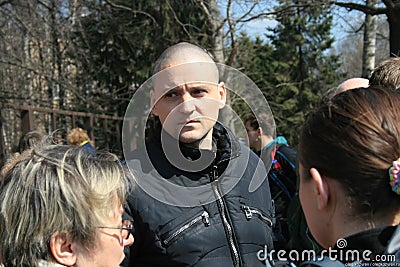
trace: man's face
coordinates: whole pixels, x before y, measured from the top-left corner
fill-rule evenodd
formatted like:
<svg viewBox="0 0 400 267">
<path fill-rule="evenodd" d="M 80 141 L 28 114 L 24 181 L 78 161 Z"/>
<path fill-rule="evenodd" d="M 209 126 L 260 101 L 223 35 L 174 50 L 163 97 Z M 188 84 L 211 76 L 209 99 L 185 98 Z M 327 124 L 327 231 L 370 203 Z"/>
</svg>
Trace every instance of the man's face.
<svg viewBox="0 0 400 267">
<path fill-rule="evenodd" d="M 259 134 L 256 128 L 255 130 L 251 125 L 250 121 L 247 121 L 245 124 L 245 126 L 249 142 L 249 147 L 255 149 L 257 148 L 256 143 L 258 140 L 258 136 Z"/>
<path fill-rule="evenodd" d="M 189 66 L 180 65 L 169 70 L 164 70 L 161 74 L 154 78 L 154 90 L 151 94 L 151 98 L 153 107 L 152 113 L 159 117 L 164 129 L 173 137 L 184 143 L 191 144 L 200 144 L 203 139 L 211 139 L 212 135 L 212 129 L 218 117 L 219 109 L 224 106 L 226 97 L 226 91 L 223 83 L 217 85 L 213 69 L 207 72 L 207 68 L 199 68 L 192 64 Z"/>
</svg>

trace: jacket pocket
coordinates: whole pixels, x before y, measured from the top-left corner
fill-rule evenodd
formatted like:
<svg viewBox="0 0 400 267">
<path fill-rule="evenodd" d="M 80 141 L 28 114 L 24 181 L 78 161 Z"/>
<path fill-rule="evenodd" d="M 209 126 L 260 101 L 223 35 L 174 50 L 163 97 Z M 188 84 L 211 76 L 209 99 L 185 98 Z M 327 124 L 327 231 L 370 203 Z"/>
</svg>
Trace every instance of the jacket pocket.
<svg viewBox="0 0 400 267">
<path fill-rule="evenodd" d="M 180 236 L 193 227 L 197 226 L 199 223 L 203 223 L 206 228 L 210 225 L 209 214 L 207 211 L 203 211 L 203 212 L 199 214 L 193 218 L 175 229 L 164 235 L 161 239 L 162 245 L 166 247 L 168 246 L 175 240 Z"/>
<path fill-rule="evenodd" d="M 258 209 L 256 208 L 245 205 L 241 205 L 241 209 L 245 216 L 247 220 L 250 220 L 255 217 L 259 219 L 271 227 L 273 226 L 273 222 L 271 218 L 270 218 Z"/>
</svg>

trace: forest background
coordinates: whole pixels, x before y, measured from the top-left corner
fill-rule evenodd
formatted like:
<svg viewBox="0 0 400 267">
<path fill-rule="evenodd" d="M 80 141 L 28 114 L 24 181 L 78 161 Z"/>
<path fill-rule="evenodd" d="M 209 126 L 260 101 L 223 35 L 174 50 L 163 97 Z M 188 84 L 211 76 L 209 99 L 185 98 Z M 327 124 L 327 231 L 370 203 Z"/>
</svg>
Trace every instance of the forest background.
<svg viewBox="0 0 400 267">
<path fill-rule="evenodd" d="M 0 128 L 1 146 L 0 165 L 16 148 L 17 141 L 23 133 L 22 112 L 14 106 L 38 107 L 58 110 L 105 114 L 120 118 L 124 116 L 128 104 L 135 92 L 151 75 L 153 63 L 165 48 L 180 41 L 196 43 L 209 51 L 217 62 L 236 68 L 251 78 L 264 94 L 274 115 L 278 135 L 284 135 L 295 148 L 299 130 L 308 111 L 316 106 L 322 94 L 348 77 L 368 77 L 375 64 L 391 56 L 400 54 L 400 0 L 333 1 L 321 0 L 244 0 L 12 0 L 0 0 Z M 34 129 L 47 133 L 56 132 L 64 140 L 66 133 L 74 126 L 86 127 L 94 138 L 98 149 L 107 149 L 121 156 L 120 121 L 95 119 L 89 129 L 83 117 L 57 116 L 51 113 L 35 111 L 33 115 Z M 231 96 L 231 104 L 240 117 L 249 111 L 248 107 Z"/>
</svg>

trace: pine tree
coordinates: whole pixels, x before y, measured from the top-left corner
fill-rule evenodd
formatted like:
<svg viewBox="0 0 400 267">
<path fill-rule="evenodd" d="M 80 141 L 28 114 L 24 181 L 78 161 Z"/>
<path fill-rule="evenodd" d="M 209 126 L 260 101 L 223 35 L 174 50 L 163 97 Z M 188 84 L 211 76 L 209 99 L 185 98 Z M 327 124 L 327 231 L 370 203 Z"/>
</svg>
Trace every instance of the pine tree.
<svg viewBox="0 0 400 267">
<path fill-rule="evenodd" d="M 307 112 L 318 104 L 323 92 L 336 85 L 339 79 L 335 72 L 338 66 L 338 57 L 327 54 L 328 49 L 332 47 L 333 39 L 330 35 L 332 20 L 329 10 L 329 6 L 322 6 L 310 4 L 306 5 L 302 2 L 287 0 L 280 0 L 280 9 L 285 10 L 277 19 L 278 25 L 272 30 L 273 34 L 269 36 L 275 49 L 274 53 L 273 70 L 274 74 L 270 82 L 274 85 L 266 93 L 274 104 L 271 106 L 277 125 L 277 133 L 285 135 L 292 145 L 297 145 L 298 133 Z"/>
<path fill-rule="evenodd" d="M 79 66 L 78 88 L 84 88 L 81 98 L 88 99 L 85 109 L 110 113 L 122 116 L 125 110 L 133 91 L 139 87 L 144 81 L 151 77 L 153 64 L 164 49 L 171 45 L 180 41 L 189 41 L 201 44 L 207 43 L 206 26 L 204 26 L 204 19 L 194 3 L 181 0 L 176 1 L 146 0 L 131 1 L 127 0 L 94 2 L 85 6 L 86 13 L 79 18 L 79 22 L 75 26 L 74 39 L 75 45 L 70 51 L 70 55 Z"/>
</svg>

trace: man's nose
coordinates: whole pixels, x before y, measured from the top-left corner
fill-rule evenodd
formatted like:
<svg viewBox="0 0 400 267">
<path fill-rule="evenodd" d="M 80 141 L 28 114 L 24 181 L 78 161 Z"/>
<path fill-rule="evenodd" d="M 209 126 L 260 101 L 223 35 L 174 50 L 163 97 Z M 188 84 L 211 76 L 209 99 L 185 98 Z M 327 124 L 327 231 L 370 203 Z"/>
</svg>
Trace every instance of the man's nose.
<svg viewBox="0 0 400 267">
<path fill-rule="evenodd" d="M 179 106 L 179 111 L 182 113 L 190 113 L 194 111 L 196 106 L 195 99 L 193 97 L 184 95 L 186 96 L 184 96 L 182 97 L 182 101 Z"/>
</svg>

